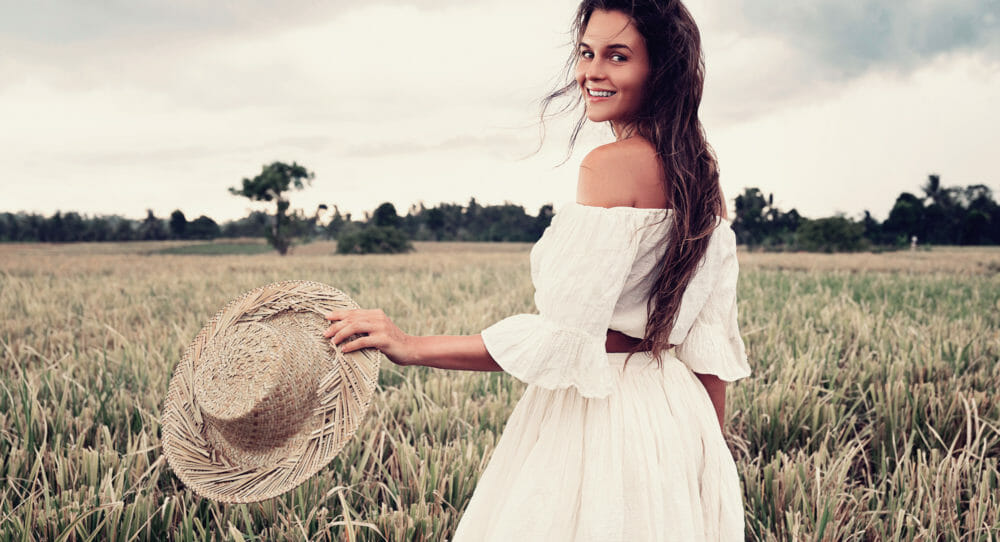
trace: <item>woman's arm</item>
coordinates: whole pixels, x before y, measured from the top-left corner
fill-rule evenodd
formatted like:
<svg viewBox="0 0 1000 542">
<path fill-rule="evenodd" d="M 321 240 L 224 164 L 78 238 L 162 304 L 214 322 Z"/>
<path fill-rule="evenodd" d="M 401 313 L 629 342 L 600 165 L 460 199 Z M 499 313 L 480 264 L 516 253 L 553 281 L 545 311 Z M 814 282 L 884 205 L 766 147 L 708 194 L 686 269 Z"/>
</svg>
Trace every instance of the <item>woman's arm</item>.
<svg viewBox="0 0 1000 542">
<path fill-rule="evenodd" d="M 695 374 L 704 386 L 708 393 L 716 412 L 720 427 L 724 429 L 726 389 L 726 381 L 722 380 L 715 375 L 695 373 Z"/>
<path fill-rule="evenodd" d="M 413 336 L 405 334 L 380 310 L 346 310 L 332 312 L 325 317 L 333 322 L 323 336 L 340 346 L 345 353 L 368 347 L 377 348 L 392 361 L 400 365 L 419 365 L 441 369 L 483 371 L 502 371 L 488 352 L 480 335 L 462 336 Z M 364 335 L 351 341 L 343 342 L 352 335 Z"/>
</svg>

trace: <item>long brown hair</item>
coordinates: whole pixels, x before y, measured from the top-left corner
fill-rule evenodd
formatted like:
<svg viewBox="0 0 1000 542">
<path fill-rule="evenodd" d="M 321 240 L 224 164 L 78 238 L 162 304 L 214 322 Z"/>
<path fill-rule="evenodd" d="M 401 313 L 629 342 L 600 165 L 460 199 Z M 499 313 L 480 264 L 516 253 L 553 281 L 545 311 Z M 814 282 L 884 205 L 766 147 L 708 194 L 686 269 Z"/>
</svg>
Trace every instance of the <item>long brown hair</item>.
<svg viewBox="0 0 1000 542">
<path fill-rule="evenodd" d="M 724 213 L 724 202 L 719 183 L 718 166 L 714 151 L 708 143 L 698 115 L 704 84 L 704 63 L 699 30 L 691 15 L 680 0 L 584 0 L 579 7 L 571 30 L 576 42 L 566 70 L 567 83 L 544 98 L 542 104 L 543 122 L 556 99 L 569 97 L 571 102 L 559 109 L 559 113 L 575 108 L 582 100 L 573 72 L 577 57 L 577 47 L 594 10 L 622 12 L 629 17 L 644 39 L 649 55 L 650 71 L 643 103 L 635 120 L 635 134 L 645 138 L 654 146 L 664 174 L 662 181 L 673 213 L 671 229 L 658 268 L 658 272 L 647 305 L 647 322 L 644 336 L 631 352 L 650 350 L 659 359 L 660 352 L 674 346 L 668 341 L 684 292 L 706 251 L 711 234 L 717 224 L 716 216 Z M 586 118 L 584 111 L 571 134 L 570 149 L 574 144 Z"/>
</svg>

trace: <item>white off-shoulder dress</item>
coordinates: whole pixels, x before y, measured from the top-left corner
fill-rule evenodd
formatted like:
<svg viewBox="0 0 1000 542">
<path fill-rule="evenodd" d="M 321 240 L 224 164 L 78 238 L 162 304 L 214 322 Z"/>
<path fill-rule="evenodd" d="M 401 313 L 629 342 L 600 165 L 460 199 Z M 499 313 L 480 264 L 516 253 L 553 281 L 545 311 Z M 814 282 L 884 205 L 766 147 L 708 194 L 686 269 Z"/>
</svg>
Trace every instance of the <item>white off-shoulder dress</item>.
<svg viewBox="0 0 1000 542">
<path fill-rule="evenodd" d="M 626 355 L 605 352 L 606 331 L 612 328 L 634 337 L 644 336 L 648 297 L 671 224 L 671 212 L 663 209 L 601 208 L 572 203 L 562 207 L 529 256 L 538 314 L 513 315 L 482 331 L 485 346 L 502 369 L 529 385 L 512 414 L 458 526 L 454 542 L 548 542 L 735 541 L 744 539 L 744 517 L 739 477 L 708 394 L 694 373 L 714 374 L 729 382 L 751 374 L 737 323 L 736 289 L 738 269 L 734 232 L 723 218 L 710 239 L 708 250 L 685 291 L 669 340 L 678 347 L 661 355 L 661 367 L 647 354 L 634 355 L 625 363 Z"/>
</svg>

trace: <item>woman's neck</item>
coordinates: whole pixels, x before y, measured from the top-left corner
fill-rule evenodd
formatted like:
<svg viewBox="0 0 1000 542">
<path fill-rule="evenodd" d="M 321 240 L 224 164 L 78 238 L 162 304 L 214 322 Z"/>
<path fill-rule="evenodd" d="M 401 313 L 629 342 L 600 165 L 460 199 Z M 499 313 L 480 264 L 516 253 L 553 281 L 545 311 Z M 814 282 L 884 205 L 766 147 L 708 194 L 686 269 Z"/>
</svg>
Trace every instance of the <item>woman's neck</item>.
<svg viewBox="0 0 1000 542">
<path fill-rule="evenodd" d="M 621 141 L 631 137 L 637 133 L 637 127 L 634 122 L 618 121 L 611 121 L 610 124 L 617 141 Z"/>
</svg>

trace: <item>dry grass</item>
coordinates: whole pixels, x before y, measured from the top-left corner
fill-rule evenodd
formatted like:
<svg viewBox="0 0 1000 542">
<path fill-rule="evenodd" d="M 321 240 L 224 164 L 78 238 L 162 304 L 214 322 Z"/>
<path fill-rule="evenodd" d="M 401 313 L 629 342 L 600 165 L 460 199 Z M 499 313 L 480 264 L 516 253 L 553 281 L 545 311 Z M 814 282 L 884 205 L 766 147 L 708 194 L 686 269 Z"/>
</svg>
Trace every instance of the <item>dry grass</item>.
<svg viewBox="0 0 1000 542">
<path fill-rule="evenodd" d="M 318 280 L 345 290 L 362 305 L 383 307 L 403 328 L 415 333 L 474 333 L 505 316 L 533 309 L 526 245 L 418 244 L 416 253 L 398 256 L 331 256 L 332 244 L 305 245 L 290 256 L 148 256 L 164 244 L 131 243 L 118 245 L 0 245 L 0 540 L 203 540 L 207 539 L 440 540 L 451 534 L 523 385 L 507 376 L 384 367 L 374 404 L 356 436 L 326 470 L 286 496 L 255 505 L 221 505 L 192 496 L 165 466 L 160 449 L 160 412 L 171 370 L 200 327 L 230 298 L 269 281 L 293 279 Z M 1000 537 L 1000 398 L 1000 273 L 992 269 L 1000 252 L 987 249 L 842 256 L 782 254 L 741 254 L 740 317 L 755 373 L 729 389 L 729 438 L 743 478 L 748 540 L 988 540 Z"/>
<path fill-rule="evenodd" d="M 844 254 L 754 252 L 743 253 L 740 258 L 742 269 L 782 269 L 812 271 L 894 272 L 919 273 L 1000 274 L 1000 247 L 944 247 L 931 250 L 923 250 L 876 253 L 867 252 Z"/>
</svg>

